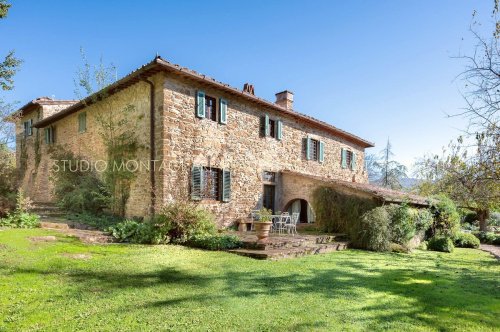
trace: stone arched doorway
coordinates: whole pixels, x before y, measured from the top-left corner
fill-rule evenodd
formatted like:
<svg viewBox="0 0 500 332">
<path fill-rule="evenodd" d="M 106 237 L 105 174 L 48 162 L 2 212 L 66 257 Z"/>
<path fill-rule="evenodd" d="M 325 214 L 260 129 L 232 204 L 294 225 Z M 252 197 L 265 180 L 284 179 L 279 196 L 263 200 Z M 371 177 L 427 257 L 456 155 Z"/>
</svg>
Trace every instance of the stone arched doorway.
<svg viewBox="0 0 500 332">
<path fill-rule="evenodd" d="M 290 212 L 290 216 L 293 213 L 299 213 L 299 223 L 312 223 L 315 221 L 315 217 L 314 212 L 310 203 L 304 199 L 297 198 L 288 202 L 285 207 L 284 211 Z"/>
</svg>

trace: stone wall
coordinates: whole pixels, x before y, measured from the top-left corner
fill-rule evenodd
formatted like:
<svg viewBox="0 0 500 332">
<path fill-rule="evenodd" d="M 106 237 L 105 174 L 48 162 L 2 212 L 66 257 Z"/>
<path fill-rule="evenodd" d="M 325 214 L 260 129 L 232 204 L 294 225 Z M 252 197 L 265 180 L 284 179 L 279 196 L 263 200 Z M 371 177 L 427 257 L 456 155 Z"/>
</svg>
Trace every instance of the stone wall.
<svg viewBox="0 0 500 332">
<path fill-rule="evenodd" d="M 107 114 L 111 112 L 119 118 L 123 115 L 123 111 L 128 105 L 135 107 L 138 140 L 141 147 L 138 152 L 138 162 L 148 165 L 150 152 L 149 148 L 150 90 L 149 85 L 144 82 L 139 82 L 97 103 L 89 105 L 84 109 L 63 118 L 52 124 L 55 128 L 56 146 L 60 146 L 92 162 L 99 160 L 107 161 L 106 150 L 99 133 L 100 127 L 96 121 L 96 115 L 101 114 Z M 19 166 L 22 151 L 21 146 L 26 146 L 27 156 L 27 168 L 20 180 L 20 184 L 30 198 L 36 202 L 50 202 L 54 200 L 53 193 L 53 185 L 49 179 L 53 162 L 48 151 L 50 147 L 45 142 L 43 129 L 34 128 L 32 136 L 25 139 L 22 134 L 22 123 L 31 117 L 38 119 L 41 112 L 33 112 L 22 118 L 16 125 L 17 143 L 17 161 Z M 146 215 L 150 206 L 150 190 L 149 171 L 142 167 L 132 184 L 130 196 L 126 208 L 126 215 L 131 216 L 142 216 Z M 162 74 L 158 74 L 151 78 L 156 83 L 157 89 L 155 93 L 157 112 L 162 108 L 163 93 L 162 84 Z M 78 133 L 78 115 L 82 112 L 86 112 L 87 131 Z M 39 149 L 41 157 L 40 163 L 35 164 L 35 141 L 38 134 L 40 144 Z"/>
<path fill-rule="evenodd" d="M 208 166 L 232 170 L 231 202 L 225 203 L 214 201 L 203 201 L 199 203 L 210 208 L 217 216 L 220 225 L 230 225 L 236 218 L 246 217 L 252 209 L 258 208 L 262 205 L 263 182 L 262 177 L 263 171 L 279 172 L 285 169 L 301 173 L 348 181 L 367 182 L 367 175 L 364 171 L 364 149 L 350 142 L 308 125 L 296 121 L 278 111 L 259 107 L 242 98 L 232 96 L 206 86 L 201 86 L 169 75 L 164 84 L 164 144 L 162 153 L 167 162 L 182 163 L 180 167 L 168 169 L 162 173 L 164 186 L 162 193 L 164 202 L 174 199 L 188 199 L 190 188 L 190 175 L 192 165 Z M 228 102 L 227 125 L 222 124 L 206 119 L 200 119 L 195 116 L 195 96 L 198 89 L 203 90 L 208 96 L 225 98 Z M 266 113 L 273 119 L 283 121 L 283 139 L 279 141 L 270 137 L 261 137 L 260 130 L 261 117 Z M 304 140 L 308 135 L 325 142 L 324 163 L 305 159 Z M 341 169 L 341 148 L 348 148 L 358 154 L 356 170 Z M 277 208 L 287 202 L 278 201 Z"/>
</svg>

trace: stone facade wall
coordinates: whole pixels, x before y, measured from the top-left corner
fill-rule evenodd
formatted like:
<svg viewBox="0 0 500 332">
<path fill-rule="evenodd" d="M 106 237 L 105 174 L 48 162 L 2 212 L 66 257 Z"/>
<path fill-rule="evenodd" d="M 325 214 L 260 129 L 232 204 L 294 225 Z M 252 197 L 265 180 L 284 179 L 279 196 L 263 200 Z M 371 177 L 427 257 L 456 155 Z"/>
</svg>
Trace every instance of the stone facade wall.
<svg viewBox="0 0 500 332">
<path fill-rule="evenodd" d="M 230 225 L 236 218 L 246 217 L 252 209 L 260 208 L 262 202 L 263 186 L 262 171 L 280 172 L 285 169 L 301 173 L 348 181 L 367 182 L 367 175 L 364 170 L 364 152 L 363 148 L 324 131 L 296 121 L 278 111 L 259 107 L 242 98 L 234 97 L 223 92 L 169 76 L 164 83 L 164 144 L 162 153 L 167 162 L 182 163 L 181 167 L 168 169 L 163 172 L 164 182 L 163 195 L 164 201 L 175 199 L 188 199 L 191 169 L 193 165 L 208 166 L 231 170 L 232 178 L 231 192 L 232 197 L 230 202 L 224 203 L 217 201 L 202 201 L 201 204 L 211 209 L 217 216 L 220 225 Z M 208 96 L 225 98 L 228 102 L 227 125 L 222 124 L 206 119 L 200 119 L 195 116 L 196 90 L 203 90 Z M 271 119 L 283 121 L 283 137 L 281 141 L 268 137 L 260 137 L 260 119 L 266 112 Z M 304 140 L 308 135 L 325 142 L 324 163 L 305 159 Z M 341 168 L 341 148 L 347 148 L 357 153 L 357 166 L 355 170 Z M 276 208 L 282 205 L 287 203 L 278 200 Z M 277 192 L 281 192 L 278 184 Z"/>
<path fill-rule="evenodd" d="M 107 161 L 106 150 L 99 132 L 100 127 L 96 121 L 96 115 L 112 112 L 119 117 L 123 115 L 123 109 L 131 104 L 135 109 L 134 115 L 137 115 L 137 134 L 141 147 L 138 151 L 138 161 L 148 165 L 150 152 L 149 148 L 150 116 L 150 89 L 147 83 L 139 82 L 97 103 L 88 106 L 84 109 L 63 118 L 54 123 L 56 140 L 55 145 L 60 146 L 91 162 L 99 160 Z M 54 201 L 53 192 L 53 185 L 50 180 L 51 169 L 54 162 L 50 157 L 49 146 L 45 143 L 44 130 L 34 128 L 32 137 L 24 138 L 22 134 L 23 128 L 22 123 L 31 117 L 39 119 L 41 112 L 33 112 L 22 118 L 16 125 L 17 141 L 17 165 L 20 165 L 22 151 L 21 146 L 26 146 L 27 154 L 27 168 L 20 180 L 21 187 L 34 202 L 50 202 Z M 149 171 L 143 167 L 137 174 L 131 186 L 130 198 L 127 203 L 126 212 L 127 216 L 142 216 L 146 215 L 150 206 L 150 188 Z M 162 74 L 158 74 L 150 79 L 156 81 L 157 90 L 155 94 L 157 113 L 162 107 L 163 94 L 162 83 Z M 87 129 L 84 133 L 78 133 L 78 116 L 82 111 L 87 113 L 86 119 Z M 35 164 L 35 141 L 38 134 L 40 144 L 39 149 L 41 159 L 39 163 Z"/>
</svg>

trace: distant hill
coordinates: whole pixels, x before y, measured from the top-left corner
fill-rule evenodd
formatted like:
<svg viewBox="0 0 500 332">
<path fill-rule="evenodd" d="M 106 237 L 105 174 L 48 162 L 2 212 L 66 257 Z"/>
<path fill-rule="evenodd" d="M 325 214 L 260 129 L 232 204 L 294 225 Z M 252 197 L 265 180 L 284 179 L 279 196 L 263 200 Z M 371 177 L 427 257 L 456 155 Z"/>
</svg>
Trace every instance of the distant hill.
<svg viewBox="0 0 500 332">
<path fill-rule="evenodd" d="M 412 188 L 418 184 L 421 180 L 416 178 L 405 178 L 401 179 L 401 184 L 403 187 L 403 191 L 406 191 Z M 370 178 L 370 184 L 380 186 L 380 183 L 376 180 L 371 180 Z"/>
</svg>

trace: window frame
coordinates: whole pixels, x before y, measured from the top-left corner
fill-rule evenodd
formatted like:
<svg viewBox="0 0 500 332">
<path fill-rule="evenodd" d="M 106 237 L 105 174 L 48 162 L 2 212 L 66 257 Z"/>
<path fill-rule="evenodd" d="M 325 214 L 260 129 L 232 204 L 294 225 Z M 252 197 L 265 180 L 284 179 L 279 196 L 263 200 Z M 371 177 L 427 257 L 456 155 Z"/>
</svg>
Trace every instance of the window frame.
<svg viewBox="0 0 500 332">
<path fill-rule="evenodd" d="M 87 130 L 87 114 L 86 112 L 82 112 L 78 114 L 78 133 L 85 133 Z M 83 130 L 81 126 L 82 125 L 82 121 L 83 123 Z M 83 119 L 83 121 L 81 120 Z"/>
<path fill-rule="evenodd" d="M 317 161 L 319 161 L 319 147 L 320 141 L 316 139 L 312 138 L 310 140 L 311 144 L 310 149 L 311 149 L 310 154 L 310 160 Z"/>
<path fill-rule="evenodd" d="M 213 167 L 207 167 L 203 166 L 202 169 L 203 174 L 202 176 L 204 180 L 201 186 L 201 196 L 202 200 L 216 201 L 220 200 L 221 188 L 221 183 L 222 169 L 217 168 Z M 210 183 L 210 178 L 212 180 Z"/>
</svg>

